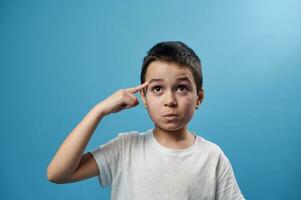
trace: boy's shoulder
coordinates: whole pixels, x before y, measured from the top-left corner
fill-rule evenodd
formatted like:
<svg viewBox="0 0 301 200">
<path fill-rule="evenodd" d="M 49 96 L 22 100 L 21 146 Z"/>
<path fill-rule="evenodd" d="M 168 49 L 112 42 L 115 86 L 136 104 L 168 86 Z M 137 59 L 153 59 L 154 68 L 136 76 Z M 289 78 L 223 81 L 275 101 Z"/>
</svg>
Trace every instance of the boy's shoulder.
<svg viewBox="0 0 301 200">
<path fill-rule="evenodd" d="M 133 131 L 120 132 L 118 133 L 118 137 L 116 137 L 120 139 L 119 140 L 126 144 L 127 143 L 132 143 L 134 141 L 140 140 L 139 139 L 143 133 L 144 132 L 135 131 L 137 130 L 131 130 Z"/>
<path fill-rule="evenodd" d="M 213 157 L 221 161 L 225 164 L 229 163 L 230 162 L 229 159 L 222 148 L 217 144 L 204 138 L 200 136 L 198 136 L 201 141 L 201 145 L 199 146 L 203 146 L 202 150 L 204 151 L 205 150 L 210 157 Z"/>
<path fill-rule="evenodd" d="M 217 144 L 201 136 L 197 135 L 196 135 L 199 141 L 200 145 L 204 147 L 209 150 L 220 151 L 222 151 L 221 147 Z"/>
<path fill-rule="evenodd" d="M 135 130 L 131 130 L 133 131 L 120 132 L 118 133 L 118 137 L 122 138 L 123 140 L 127 139 L 125 140 L 134 139 L 140 137 L 140 135 L 143 133 Z"/>
</svg>

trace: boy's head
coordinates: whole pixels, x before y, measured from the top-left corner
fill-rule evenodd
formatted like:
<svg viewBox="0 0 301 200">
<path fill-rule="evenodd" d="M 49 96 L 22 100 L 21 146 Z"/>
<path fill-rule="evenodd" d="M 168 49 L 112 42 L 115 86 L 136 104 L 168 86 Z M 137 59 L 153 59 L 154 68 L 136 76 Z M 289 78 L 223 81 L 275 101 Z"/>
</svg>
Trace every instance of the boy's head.
<svg viewBox="0 0 301 200">
<path fill-rule="evenodd" d="M 203 100 L 204 94 L 202 87 L 202 76 L 200 60 L 191 48 L 181 42 L 162 42 L 157 44 L 149 50 L 143 61 L 141 76 L 141 83 L 149 82 L 148 87 L 141 92 L 141 96 L 150 116 L 157 127 L 168 130 L 177 130 L 186 126 L 193 116 L 195 110 L 201 102 Z"/>
<path fill-rule="evenodd" d="M 151 48 L 146 55 L 143 60 L 142 68 L 140 78 L 141 84 L 145 82 L 145 75 L 150 64 L 155 61 L 159 61 L 176 64 L 180 66 L 186 67 L 190 69 L 193 75 L 195 84 L 198 92 L 200 91 L 203 85 L 203 79 L 200 60 L 196 54 L 192 49 L 182 42 L 178 41 L 168 41 L 166 42 L 162 42 L 158 43 Z"/>
</svg>

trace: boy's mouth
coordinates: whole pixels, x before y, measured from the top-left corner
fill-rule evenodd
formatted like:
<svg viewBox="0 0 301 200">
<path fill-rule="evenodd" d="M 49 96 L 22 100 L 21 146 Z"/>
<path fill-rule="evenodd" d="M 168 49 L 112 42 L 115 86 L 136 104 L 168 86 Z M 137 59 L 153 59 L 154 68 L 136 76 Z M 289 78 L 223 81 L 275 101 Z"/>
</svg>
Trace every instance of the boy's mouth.
<svg viewBox="0 0 301 200">
<path fill-rule="evenodd" d="M 174 121 L 172 122 L 178 121 L 178 115 L 173 113 L 171 113 L 163 115 L 163 118 L 169 122 Z"/>
<path fill-rule="evenodd" d="M 173 113 L 170 113 L 163 115 L 163 117 L 177 117 L 178 115 Z"/>
</svg>

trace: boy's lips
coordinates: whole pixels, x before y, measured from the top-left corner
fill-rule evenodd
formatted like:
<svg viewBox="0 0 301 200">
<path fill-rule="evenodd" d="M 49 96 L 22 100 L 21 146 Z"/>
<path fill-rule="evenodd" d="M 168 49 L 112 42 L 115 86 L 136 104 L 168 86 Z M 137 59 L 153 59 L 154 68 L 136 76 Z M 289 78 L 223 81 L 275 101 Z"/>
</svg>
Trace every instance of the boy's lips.
<svg viewBox="0 0 301 200">
<path fill-rule="evenodd" d="M 178 115 L 174 113 L 170 113 L 163 115 L 163 117 L 177 117 Z"/>
<path fill-rule="evenodd" d="M 167 120 L 167 122 L 173 122 L 178 121 L 178 115 L 174 113 L 169 113 L 164 115 L 163 116 L 164 120 Z"/>
</svg>

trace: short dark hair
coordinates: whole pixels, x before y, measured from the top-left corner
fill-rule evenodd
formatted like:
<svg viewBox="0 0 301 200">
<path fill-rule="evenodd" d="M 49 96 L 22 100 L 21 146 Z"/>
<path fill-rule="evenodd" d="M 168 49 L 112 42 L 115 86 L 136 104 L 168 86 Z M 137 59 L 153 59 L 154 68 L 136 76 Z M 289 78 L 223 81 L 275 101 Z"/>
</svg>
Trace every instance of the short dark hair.
<svg viewBox="0 0 301 200">
<path fill-rule="evenodd" d="M 200 91 L 203 85 L 203 79 L 202 75 L 201 62 L 199 58 L 196 54 L 192 49 L 182 42 L 178 41 L 166 41 L 164 42 L 160 42 L 156 44 L 148 51 L 146 56 L 144 57 L 141 71 L 140 80 L 142 85 L 145 81 L 145 77 L 146 73 L 148 67 L 152 62 L 157 61 L 169 62 L 177 64 L 181 66 L 188 67 L 192 70 L 192 72 L 198 93 Z"/>
</svg>

